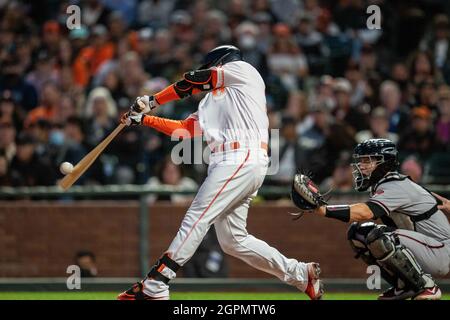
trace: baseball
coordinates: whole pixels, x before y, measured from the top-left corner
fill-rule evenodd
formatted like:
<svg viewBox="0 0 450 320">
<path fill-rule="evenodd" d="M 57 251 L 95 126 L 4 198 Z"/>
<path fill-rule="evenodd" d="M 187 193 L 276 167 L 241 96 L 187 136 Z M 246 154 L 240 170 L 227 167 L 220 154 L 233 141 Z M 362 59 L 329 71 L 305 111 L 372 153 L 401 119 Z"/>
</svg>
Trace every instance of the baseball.
<svg viewBox="0 0 450 320">
<path fill-rule="evenodd" d="M 63 162 L 60 166 L 60 170 L 64 175 L 68 174 L 72 172 L 74 167 L 73 166 L 70 162 Z"/>
</svg>

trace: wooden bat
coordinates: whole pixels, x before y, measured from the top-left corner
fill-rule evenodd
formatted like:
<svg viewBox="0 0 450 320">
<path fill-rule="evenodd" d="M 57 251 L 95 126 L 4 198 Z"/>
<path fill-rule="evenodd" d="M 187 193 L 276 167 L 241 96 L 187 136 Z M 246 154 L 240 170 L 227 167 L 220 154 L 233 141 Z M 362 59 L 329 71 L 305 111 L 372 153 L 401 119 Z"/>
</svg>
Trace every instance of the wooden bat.
<svg viewBox="0 0 450 320">
<path fill-rule="evenodd" d="M 116 136 L 126 125 L 121 123 L 100 143 L 81 160 L 74 167 L 72 172 L 68 174 L 59 182 L 59 186 L 66 190 L 70 188 L 79 178 L 92 164 L 103 151 Z"/>
</svg>

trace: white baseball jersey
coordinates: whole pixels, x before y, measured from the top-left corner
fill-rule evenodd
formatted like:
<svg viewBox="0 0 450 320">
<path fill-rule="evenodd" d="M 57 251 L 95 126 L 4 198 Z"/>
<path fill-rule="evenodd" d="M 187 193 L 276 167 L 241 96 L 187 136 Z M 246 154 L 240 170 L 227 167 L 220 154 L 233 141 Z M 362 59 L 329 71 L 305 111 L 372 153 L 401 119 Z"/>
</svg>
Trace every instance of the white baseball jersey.
<svg viewBox="0 0 450 320">
<path fill-rule="evenodd" d="M 247 62 L 241 61 L 235 61 L 216 68 L 217 72 L 217 82 L 216 87 L 213 91 L 208 93 L 199 103 L 198 112 L 199 124 L 208 143 L 214 145 L 234 141 L 257 145 L 261 142 L 268 143 L 268 120 L 266 107 L 265 88 L 264 82 L 257 70 Z"/>
<path fill-rule="evenodd" d="M 306 264 L 295 259 L 289 259 L 263 241 L 248 234 L 246 226 L 249 205 L 263 182 L 267 171 L 269 160 L 266 150 L 260 144 L 268 142 L 268 119 L 266 110 L 265 87 L 263 80 L 255 68 L 243 61 L 229 63 L 217 68 L 216 88 L 202 99 L 197 112 L 190 116 L 197 120 L 210 146 L 226 143 L 239 142 L 240 148 L 211 153 L 208 174 L 186 214 L 178 232 L 166 252 L 175 262 L 182 266 L 191 258 L 212 224 L 214 224 L 218 240 L 224 252 L 236 257 L 250 265 L 273 275 L 304 292 L 308 284 L 308 273 Z M 166 300 L 169 296 L 169 286 L 163 282 L 147 278 L 144 283 L 144 292 L 154 298 Z M 160 271 L 165 277 L 172 279 L 177 275 L 168 268 L 163 266 Z"/>
</svg>

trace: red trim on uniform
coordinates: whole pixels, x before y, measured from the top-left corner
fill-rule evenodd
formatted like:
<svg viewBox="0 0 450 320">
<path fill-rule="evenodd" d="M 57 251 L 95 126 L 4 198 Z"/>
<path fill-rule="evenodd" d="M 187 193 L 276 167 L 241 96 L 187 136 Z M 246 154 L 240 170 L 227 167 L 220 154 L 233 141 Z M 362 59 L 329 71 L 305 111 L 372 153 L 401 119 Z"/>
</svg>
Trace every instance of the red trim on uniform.
<svg viewBox="0 0 450 320">
<path fill-rule="evenodd" d="M 217 70 L 215 69 L 211 69 L 212 73 L 212 87 L 215 88 L 216 88 L 218 79 L 216 78 L 218 77 Z"/>
<path fill-rule="evenodd" d="M 186 240 L 187 240 L 194 229 L 198 223 L 203 217 L 224 189 L 227 185 L 236 175 L 248 160 L 250 154 L 249 150 L 245 159 L 233 174 L 225 183 L 219 191 L 214 197 L 207 207 L 200 216 L 188 233 L 186 237 L 177 249 L 174 254 L 174 256 L 175 256 L 184 244 Z"/>
<path fill-rule="evenodd" d="M 432 249 L 439 249 L 445 246 L 445 244 L 441 244 L 440 246 L 433 246 L 423 242 L 410 236 L 409 236 L 399 233 L 396 232 L 397 235 L 400 236 L 410 239 L 423 245 Z"/>
</svg>

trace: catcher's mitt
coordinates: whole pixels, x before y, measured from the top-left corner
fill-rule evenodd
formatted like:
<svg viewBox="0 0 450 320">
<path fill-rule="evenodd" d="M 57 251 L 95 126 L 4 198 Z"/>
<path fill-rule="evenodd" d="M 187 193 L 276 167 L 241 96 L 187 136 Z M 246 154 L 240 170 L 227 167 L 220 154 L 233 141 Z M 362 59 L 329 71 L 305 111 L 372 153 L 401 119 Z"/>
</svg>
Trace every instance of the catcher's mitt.
<svg viewBox="0 0 450 320">
<path fill-rule="evenodd" d="M 304 212 L 311 211 L 323 205 L 328 205 L 318 188 L 311 179 L 311 178 L 306 175 L 298 173 L 294 177 L 291 192 L 291 198 L 294 204 L 300 209 L 300 213 L 293 214 L 297 219 L 301 217 L 304 213 Z"/>
</svg>

